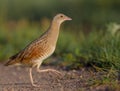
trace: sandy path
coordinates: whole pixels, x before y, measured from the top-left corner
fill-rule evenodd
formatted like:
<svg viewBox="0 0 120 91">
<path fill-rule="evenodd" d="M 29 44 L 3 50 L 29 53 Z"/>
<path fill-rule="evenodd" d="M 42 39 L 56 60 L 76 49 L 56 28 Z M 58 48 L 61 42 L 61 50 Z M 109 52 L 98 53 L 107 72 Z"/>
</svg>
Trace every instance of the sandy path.
<svg viewBox="0 0 120 91">
<path fill-rule="evenodd" d="M 27 68 L 19 67 L 6 67 L 1 64 L 0 65 L 0 91 L 106 91 L 105 89 L 107 88 L 108 89 L 107 87 L 103 87 L 101 88 L 100 86 L 96 87 L 90 86 L 90 84 L 88 83 L 91 78 L 97 77 L 98 73 L 93 74 L 88 71 L 86 71 L 83 69 L 82 69 L 78 71 L 74 70 L 68 71 L 62 70 L 58 70 L 63 74 L 62 76 L 58 76 L 55 74 L 51 72 L 41 73 L 37 73 L 34 68 L 34 70 L 33 74 L 34 80 L 36 84 L 40 85 L 40 87 L 39 88 L 35 88 L 31 86 L 28 74 L 28 70 Z M 51 68 L 55 69 L 54 67 L 50 66 L 45 66 L 43 67 L 40 68 L 43 69 Z M 90 82 L 92 82 L 91 80 Z M 108 91 L 110 90 L 106 90 Z"/>
</svg>

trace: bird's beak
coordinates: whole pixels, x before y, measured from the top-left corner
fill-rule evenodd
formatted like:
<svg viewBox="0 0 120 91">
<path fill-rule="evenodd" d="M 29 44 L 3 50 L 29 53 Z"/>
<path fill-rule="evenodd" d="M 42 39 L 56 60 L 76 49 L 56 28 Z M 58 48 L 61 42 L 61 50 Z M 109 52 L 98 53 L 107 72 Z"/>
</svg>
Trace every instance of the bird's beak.
<svg viewBox="0 0 120 91">
<path fill-rule="evenodd" d="M 73 19 L 67 16 L 66 19 L 67 20 L 71 20 Z"/>
</svg>

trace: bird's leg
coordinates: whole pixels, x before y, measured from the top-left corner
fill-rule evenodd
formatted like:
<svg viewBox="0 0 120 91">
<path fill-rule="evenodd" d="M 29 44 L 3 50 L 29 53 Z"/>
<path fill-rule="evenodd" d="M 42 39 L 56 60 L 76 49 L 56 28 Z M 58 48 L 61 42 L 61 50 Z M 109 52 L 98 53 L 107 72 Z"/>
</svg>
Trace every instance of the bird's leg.
<svg viewBox="0 0 120 91">
<path fill-rule="evenodd" d="M 49 72 L 50 71 L 56 73 L 58 75 L 62 75 L 62 73 L 58 71 L 53 69 L 49 69 L 41 70 L 38 68 L 37 67 L 37 72 L 41 72 L 39 73 L 45 72 Z"/>
<path fill-rule="evenodd" d="M 35 85 L 33 81 L 32 72 L 32 68 L 30 68 L 29 70 L 30 82 L 31 80 L 31 85 L 35 87 L 40 87 L 36 85 Z"/>
</svg>

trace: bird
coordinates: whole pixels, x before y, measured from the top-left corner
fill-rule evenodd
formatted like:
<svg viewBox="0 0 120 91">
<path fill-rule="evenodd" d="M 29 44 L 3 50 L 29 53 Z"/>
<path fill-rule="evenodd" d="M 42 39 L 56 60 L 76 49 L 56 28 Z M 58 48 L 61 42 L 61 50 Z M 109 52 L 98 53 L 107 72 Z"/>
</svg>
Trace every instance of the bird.
<svg viewBox="0 0 120 91">
<path fill-rule="evenodd" d="M 39 69 L 43 61 L 44 60 L 46 59 L 53 54 L 56 48 L 56 46 L 59 34 L 60 27 L 63 22 L 66 21 L 72 20 L 73 19 L 61 13 L 57 14 L 53 17 L 53 18 L 50 24 L 48 29 L 41 35 L 40 36 L 30 43 L 23 49 L 14 55 L 8 58 L 8 60 L 5 64 L 5 66 L 16 65 L 23 65 L 29 68 L 29 76 L 31 84 L 34 87 L 40 87 L 34 83 L 32 75 L 32 68 L 36 68 L 36 71 L 39 72 L 46 72 L 51 71 L 56 73 L 57 74 L 61 74 L 60 72 L 54 69 L 45 69 L 41 70 Z"/>
</svg>

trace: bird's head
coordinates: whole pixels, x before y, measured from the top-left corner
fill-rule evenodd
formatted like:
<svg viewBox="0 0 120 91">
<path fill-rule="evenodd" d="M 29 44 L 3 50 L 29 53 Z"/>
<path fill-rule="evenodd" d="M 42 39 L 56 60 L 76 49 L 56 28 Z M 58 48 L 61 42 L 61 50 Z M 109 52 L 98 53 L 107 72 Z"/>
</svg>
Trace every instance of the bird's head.
<svg viewBox="0 0 120 91">
<path fill-rule="evenodd" d="M 55 21 L 55 22 L 60 24 L 65 21 L 68 20 L 73 20 L 71 18 L 63 14 L 58 14 L 54 17 L 53 21 Z"/>
</svg>

